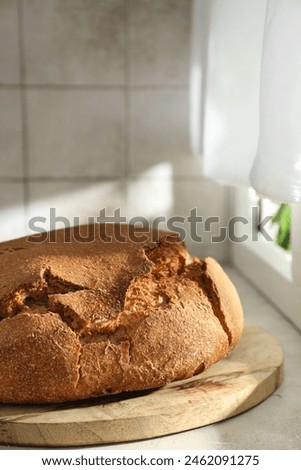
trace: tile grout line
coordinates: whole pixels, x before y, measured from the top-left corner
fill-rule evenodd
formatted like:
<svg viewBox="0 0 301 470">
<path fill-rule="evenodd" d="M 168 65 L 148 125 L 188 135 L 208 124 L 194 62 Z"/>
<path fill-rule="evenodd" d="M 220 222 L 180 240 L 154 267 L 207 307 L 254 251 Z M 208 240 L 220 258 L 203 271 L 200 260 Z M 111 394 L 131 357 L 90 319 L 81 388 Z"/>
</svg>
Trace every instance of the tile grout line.
<svg viewBox="0 0 301 470">
<path fill-rule="evenodd" d="M 124 0 L 124 21 L 125 19 L 124 28 L 124 131 L 125 135 L 124 162 L 124 174 L 127 183 L 128 178 L 131 174 L 132 170 L 131 159 L 131 144 L 130 139 L 131 131 L 130 133 L 131 125 L 130 119 L 131 113 L 130 81 L 130 30 L 129 32 L 130 24 L 130 4 L 129 0 Z M 127 188 L 125 196 L 127 201 Z"/>
<path fill-rule="evenodd" d="M 20 83 L 19 90 L 20 88 L 21 110 L 21 121 L 22 143 L 22 154 L 23 176 L 23 192 L 24 210 L 25 220 L 27 220 L 28 209 L 29 201 L 29 163 L 28 140 L 27 115 L 27 110 L 26 89 L 21 85 L 25 84 L 26 69 L 25 68 L 25 46 L 24 41 L 23 18 L 24 20 L 23 11 L 23 4 L 22 0 L 18 0 L 17 9 L 18 7 L 18 33 L 19 55 L 19 63 Z"/>
<path fill-rule="evenodd" d="M 35 90 L 39 90 L 76 91 L 87 90 L 112 91 L 123 91 L 127 85 L 129 90 L 134 92 L 137 91 L 156 91 L 172 89 L 173 90 L 187 90 L 190 86 L 187 84 L 176 85 L 174 84 L 150 84 L 132 85 L 129 83 L 128 85 L 124 84 L 116 85 L 102 84 L 104 85 L 90 84 L 83 85 L 77 84 L 57 84 L 53 83 L 49 84 L 19 83 L 14 84 L 4 83 L 0 83 L 0 89 L 14 89 Z"/>
<path fill-rule="evenodd" d="M 0 182 L 9 182 L 13 183 L 28 182 L 71 182 L 94 182 L 119 181 L 125 178 L 121 176 L 115 175 L 109 175 L 107 176 L 83 176 L 85 177 L 77 176 L 41 176 L 11 177 L 0 177 Z M 205 177 L 196 175 L 189 176 L 181 175 L 174 175 L 173 178 L 175 181 L 184 182 L 194 181 L 197 182 L 209 182 Z M 159 180 L 169 180 L 169 177 L 164 175 L 150 176 L 137 173 L 133 173 L 132 175 L 128 175 L 128 178 L 136 179 L 137 178 L 142 179 L 146 181 L 154 179 Z"/>
</svg>

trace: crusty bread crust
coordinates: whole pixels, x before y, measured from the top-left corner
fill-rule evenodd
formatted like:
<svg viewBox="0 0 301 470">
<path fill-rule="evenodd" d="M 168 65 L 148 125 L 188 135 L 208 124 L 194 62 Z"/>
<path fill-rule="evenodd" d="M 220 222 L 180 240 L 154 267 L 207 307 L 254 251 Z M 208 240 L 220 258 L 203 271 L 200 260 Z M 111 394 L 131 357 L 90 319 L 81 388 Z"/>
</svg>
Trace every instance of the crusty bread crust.
<svg viewBox="0 0 301 470">
<path fill-rule="evenodd" d="M 118 234 L 123 236 L 123 241 L 116 237 L 115 224 L 81 226 L 82 243 L 75 236 L 75 229 L 56 231 L 54 239 L 48 238 L 40 244 L 38 238 L 24 238 L 0 244 L 0 401 L 7 403 L 37 403 L 60 402 L 161 386 L 171 381 L 186 378 L 201 372 L 230 352 L 240 339 L 243 326 L 243 313 L 238 295 L 233 285 L 218 263 L 211 258 L 203 260 L 190 257 L 185 247 L 176 234 L 161 231 L 141 230 L 126 225 L 118 226 Z M 143 237 L 133 237 L 133 230 Z"/>
</svg>

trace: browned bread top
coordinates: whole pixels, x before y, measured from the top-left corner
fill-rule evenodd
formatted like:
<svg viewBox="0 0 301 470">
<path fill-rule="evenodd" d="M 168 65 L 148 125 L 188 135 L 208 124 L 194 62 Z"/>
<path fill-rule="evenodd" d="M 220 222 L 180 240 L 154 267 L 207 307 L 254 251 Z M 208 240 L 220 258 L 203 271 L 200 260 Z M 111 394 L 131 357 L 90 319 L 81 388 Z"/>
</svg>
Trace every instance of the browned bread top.
<svg viewBox="0 0 301 470">
<path fill-rule="evenodd" d="M 161 386 L 173 380 L 189 377 L 200 372 L 229 353 L 241 336 L 243 324 L 242 308 L 235 288 L 218 263 L 211 258 L 203 260 L 190 257 L 185 247 L 176 234 L 160 231 L 139 229 L 126 225 L 99 224 L 53 232 L 41 241 L 38 236 L 0 243 L 0 401 L 15 403 L 39 403 L 63 401 Z"/>
</svg>

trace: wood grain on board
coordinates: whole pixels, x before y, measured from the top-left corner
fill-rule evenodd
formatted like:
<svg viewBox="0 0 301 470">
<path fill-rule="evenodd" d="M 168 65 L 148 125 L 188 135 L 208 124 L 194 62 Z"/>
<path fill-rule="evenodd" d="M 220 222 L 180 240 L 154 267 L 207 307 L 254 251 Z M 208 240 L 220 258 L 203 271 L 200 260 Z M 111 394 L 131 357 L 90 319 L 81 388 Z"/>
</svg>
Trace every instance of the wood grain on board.
<svg viewBox="0 0 301 470">
<path fill-rule="evenodd" d="M 93 445 L 131 441 L 155 437 L 192 429 L 220 421 L 239 414 L 255 406 L 274 392 L 281 383 L 283 372 L 283 353 L 281 345 L 271 334 L 257 326 L 246 325 L 242 338 L 235 350 L 226 358 L 213 365 L 209 370 L 190 379 L 174 382 L 162 388 L 146 391 L 92 399 L 78 402 L 35 406 L 0 405 L 0 443 L 28 446 L 57 447 Z"/>
</svg>

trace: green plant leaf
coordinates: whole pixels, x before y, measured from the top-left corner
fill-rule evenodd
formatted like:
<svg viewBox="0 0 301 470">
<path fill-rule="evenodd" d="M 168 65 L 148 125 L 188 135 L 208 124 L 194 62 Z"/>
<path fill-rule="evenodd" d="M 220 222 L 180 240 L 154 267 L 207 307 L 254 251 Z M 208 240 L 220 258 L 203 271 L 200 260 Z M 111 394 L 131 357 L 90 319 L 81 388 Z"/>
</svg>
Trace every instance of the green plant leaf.
<svg viewBox="0 0 301 470">
<path fill-rule="evenodd" d="M 279 207 L 274 215 L 272 219 L 272 223 L 278 223 L 279 227 L 276 239 L 277 244 L 287 251 L 291 249 L 290 239 L 291 229 L 291 210 L 290 205 L 282 203 Z"/>
</svg>

